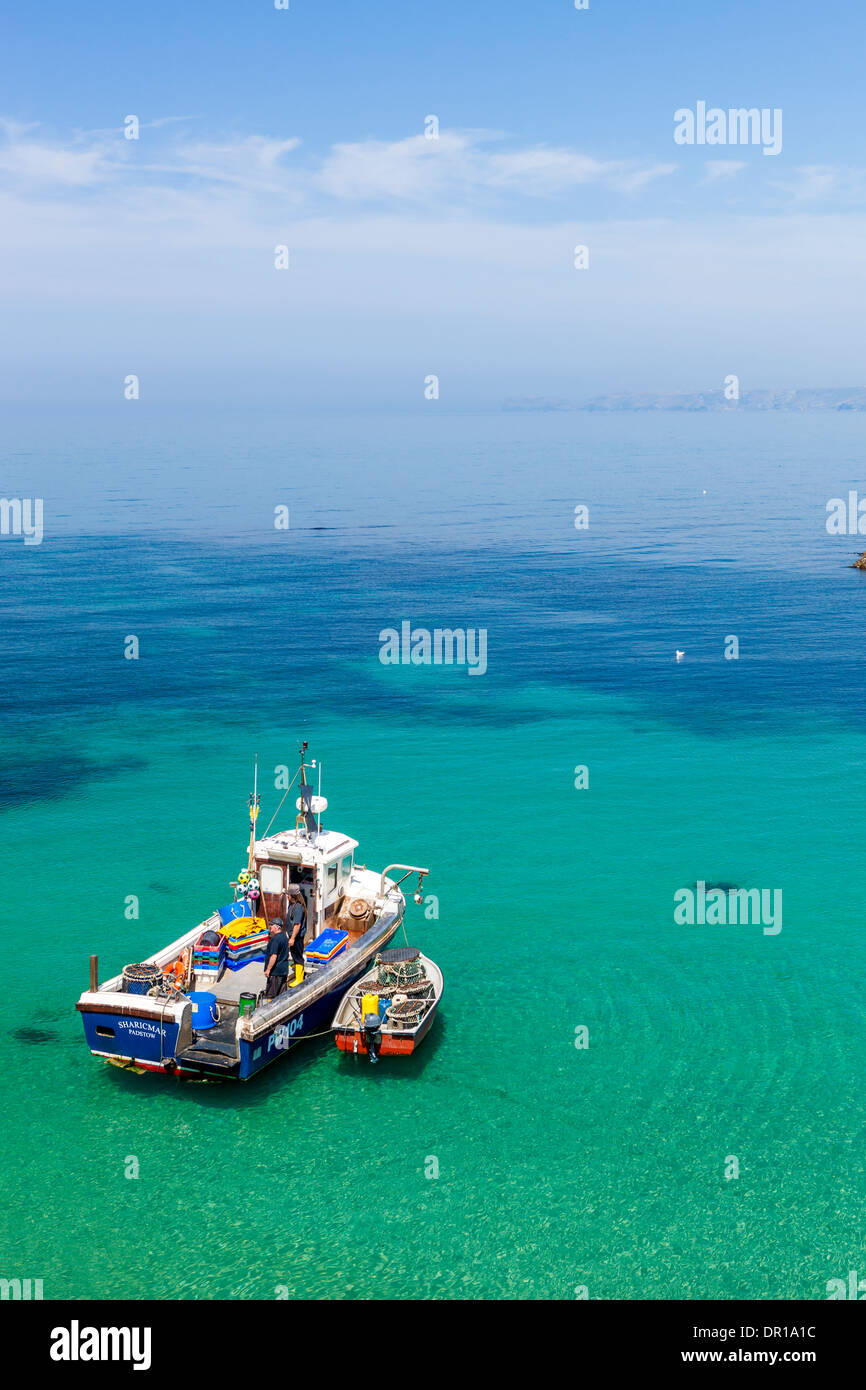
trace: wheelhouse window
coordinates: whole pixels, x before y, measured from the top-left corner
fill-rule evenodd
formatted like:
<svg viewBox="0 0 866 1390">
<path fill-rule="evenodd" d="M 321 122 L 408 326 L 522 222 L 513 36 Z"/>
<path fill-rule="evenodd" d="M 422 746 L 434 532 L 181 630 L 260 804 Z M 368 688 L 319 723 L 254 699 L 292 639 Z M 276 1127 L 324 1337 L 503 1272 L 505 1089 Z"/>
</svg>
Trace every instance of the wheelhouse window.
<svg viewBox="0 0 866 1390">
<path fill-rule="evenodd" d="M 336 861 L 325 866 L 325 887 L 326 895 L 329 896 L 336 890 L 338 877 L 338 864 Z"/>
<path fill-rule="evenodd" d="M 276 895 L 282 893 L 283 883 L 282 868 L 272 865 L 261 865 L 259 872 L 259 878 L 262 893 Z"/>
<path fill-rule="evenodd" d="M 340 879 L 344 882 L 350 878 L 353 864 L 353 857 L 351 854 L 343 857 L 340 867 Z"/>
</svg>

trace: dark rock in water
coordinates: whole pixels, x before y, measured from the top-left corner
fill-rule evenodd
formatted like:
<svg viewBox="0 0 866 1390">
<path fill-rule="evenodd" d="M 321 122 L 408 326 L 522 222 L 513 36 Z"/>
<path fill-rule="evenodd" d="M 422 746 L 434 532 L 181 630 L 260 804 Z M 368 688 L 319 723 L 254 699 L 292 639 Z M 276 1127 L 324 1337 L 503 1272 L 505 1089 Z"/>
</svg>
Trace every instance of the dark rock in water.
<svg viewBox="0 0 866 1390">
<path fill-rule="evenodd" d="M 155 882 L 148 885 L 149 892 L 151 891 L 168 894 L 172 893 L 174 891 L 172 887 L 162 883 Z"/>
<path fill-rule="evenodd" d="M 712 882 L 707 881 L 704 885 L 706 892 L 720 890 L 724 892 L 736 891 L 740 887 L 736 883 L 725 881 Z M 695 883 L 691 886 L 693 892 L 697 890 L 699 884 Z"/>
<path fill-rule="evenodd" d="M 55 1040 L 58 1035 L 53 1030 L 24 1027 L 12 1031 L 11 1035 L 15 1040 L 31 1044 L 36 1044 L 49 1042 Z"/>
<path fill-rule="evenodd" d="M 849 567 L 861 570 L 866 570 L 866 552 L 863 552 L 855 562 Z"/>
<path fill-rule="evenodd" d="M 23 806 L 30 802 L 57 800 L 90 785 L 144 768 L 148 765 L 145 760 L 131 755 L 102 763 L 90 760 L 69 749 L 60 749 L 55 745 L 41 753 L 37 748 L 24 755 L 16 748 L 10 753 L 0 751 L 0 806 Z"/>
</svg>

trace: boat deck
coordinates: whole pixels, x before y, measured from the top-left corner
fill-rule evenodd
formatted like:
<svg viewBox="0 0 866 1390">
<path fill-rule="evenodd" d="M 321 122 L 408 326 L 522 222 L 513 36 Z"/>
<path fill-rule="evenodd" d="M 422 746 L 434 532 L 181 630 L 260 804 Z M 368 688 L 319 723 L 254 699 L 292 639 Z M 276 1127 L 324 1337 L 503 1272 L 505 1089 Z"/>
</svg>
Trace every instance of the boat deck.
<svg viewBox="0 0 866 1390">
<path fill-rule="evenodd" d="M 253 962 L 236 971 L 226 970 L 217 983 L 212 976 L 196 974 L 192 989 L 199 991 L 206 991 L 214 994 L 219 1004 L 237 1005 L 241 993 L 252 993 L 257 996 L 266 989 L 267 981 L 262 963 Z M 321 968 L 321 963 L 305 962 L 304 983 L 314 978 Z M 289 980 L 294 978 L 290 970 Z"/>
<path fill-rule="evenodd" d="M 221 978 L 217 981 L 212 976 L 196 974 L 193 989 L 203 991 L 207 991 L 215 995 L 220 1004 L 237 1004 L 241 993 L 252 993 L 256 996 L 266 988 L 267 982 L 262 964 L 258 962 L 253 962 L 246 965 L 243 969 L 235 971 L 225 970 Z"/>
</svg>

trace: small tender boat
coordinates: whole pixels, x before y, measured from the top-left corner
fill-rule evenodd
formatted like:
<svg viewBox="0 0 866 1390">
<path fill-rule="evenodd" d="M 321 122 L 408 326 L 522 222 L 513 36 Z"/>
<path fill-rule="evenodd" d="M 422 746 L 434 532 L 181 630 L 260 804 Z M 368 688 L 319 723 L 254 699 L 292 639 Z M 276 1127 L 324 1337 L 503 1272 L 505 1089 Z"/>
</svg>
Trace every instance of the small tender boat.
<svg viewBox="0 0 866 1390">
<path fill-rule="evenodd" d="M 328 802 L 308 785 L 304 743 L 299 771 L 282 800 L 298 782 L 295 828 L 255 838 L 259 801 L 256 784 L 250 802 L 250 835 L 246 867 L 231 884 L 235 898 L 140 963 L 127 964 L 121 973 L 100 984 L 97 957 L 91 956 L 90 988 L 77 1000 L 87 1043 L 93 1055 L 137 1072 L 143 1070 L 205 1078 L 248 1080 L 307 1038 L 327 1033 L 336 1007 L 349 986 L 370 972 L 371 963 L 389 944 L 403 921 L 406 901 L 399 885 L 411 874 L 419 875 L 414 901 L 421 904 L 427 868 L 391 863 L 380 874 L 356 862 L 357 841 L 339 832 L 322 829 L 321 818 Z M 266 998 L 267 925 L 275 917 L 285 918 L 290 900 L 304 903 L 307 926 L 304 966 L 297 966 L 287 989 L 275 998 Z"/>
<path fill-rule="evenodd" d="M 344 1052 L 367 1055 L 374 1063 L 379 1056 L 412 1054 L 430 1029 L 443 993 L 443 976 L 438 966 L 416 948 L 406 946 L 379 951 L 372 967 L 344 995 L 332 1023 L 337 1048 Z"/>
</svg>

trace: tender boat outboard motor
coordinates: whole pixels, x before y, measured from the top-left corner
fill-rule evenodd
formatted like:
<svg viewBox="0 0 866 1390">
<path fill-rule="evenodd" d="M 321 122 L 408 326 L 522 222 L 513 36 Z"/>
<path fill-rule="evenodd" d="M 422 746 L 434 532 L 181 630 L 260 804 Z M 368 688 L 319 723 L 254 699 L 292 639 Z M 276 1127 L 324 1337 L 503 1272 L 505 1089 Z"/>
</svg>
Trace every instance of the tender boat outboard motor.
<svg viewBox="0 0 866 1390">
<path fill-rule="evenodd" d="M 382 1038 L 381 1031 L 382 1020 L 379 1012 L 366 1012 L 363 1017 L 363 1027 L 365 1039 L 371 1063 L 377 1063 Z"/>
</svg>

